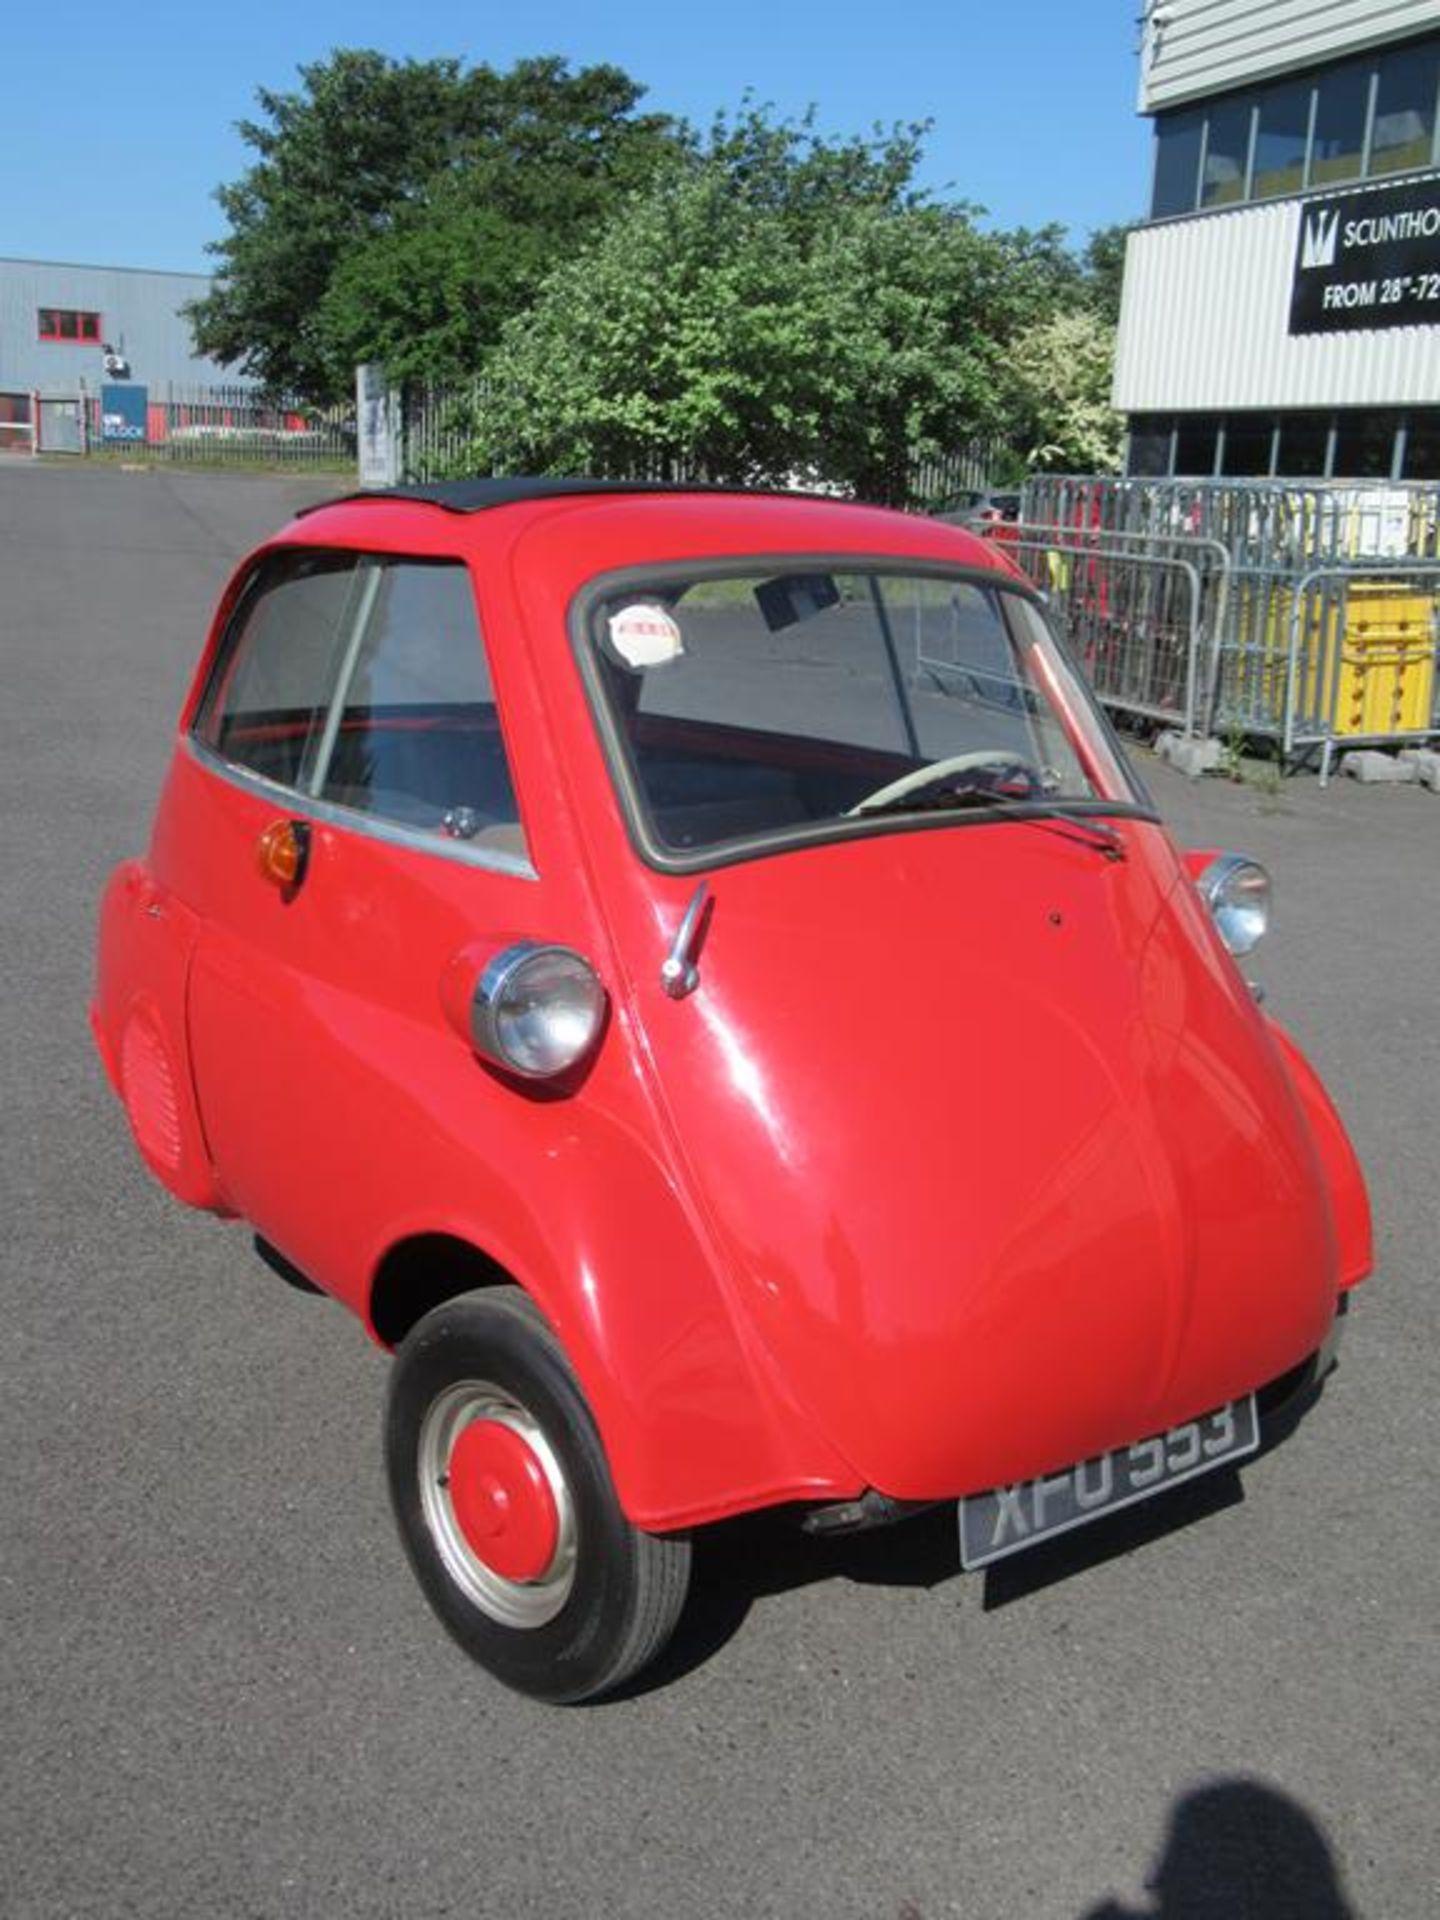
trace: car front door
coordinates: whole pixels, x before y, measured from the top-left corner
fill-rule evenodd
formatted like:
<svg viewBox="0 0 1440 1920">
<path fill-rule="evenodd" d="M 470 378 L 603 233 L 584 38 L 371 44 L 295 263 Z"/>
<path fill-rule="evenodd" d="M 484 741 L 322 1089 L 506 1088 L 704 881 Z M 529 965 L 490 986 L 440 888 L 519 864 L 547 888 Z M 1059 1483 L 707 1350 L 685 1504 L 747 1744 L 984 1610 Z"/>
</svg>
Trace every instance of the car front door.
<svg viewBox="0 0 1440 1920">
<path fill-rule="evenodd" d="M 468 569 L 462 562 L 292 549 L 268 554 L 238 602 L 197 709 L 184 770 L 185 889 L 202 927 L 191 975 L 190 1014 L 195 1079 L 204 1129 L 227 1199 L 296 1266 L 360 1306 L 368 1249 L 447 1178 L 484 1189 L 486 1144 L 502 1141 L 513 1094 L 481 1069 L 443 1013 L 439 984 L 458 952 L 506 931 L 559 933 L 528 853 Z"/>
</svg>

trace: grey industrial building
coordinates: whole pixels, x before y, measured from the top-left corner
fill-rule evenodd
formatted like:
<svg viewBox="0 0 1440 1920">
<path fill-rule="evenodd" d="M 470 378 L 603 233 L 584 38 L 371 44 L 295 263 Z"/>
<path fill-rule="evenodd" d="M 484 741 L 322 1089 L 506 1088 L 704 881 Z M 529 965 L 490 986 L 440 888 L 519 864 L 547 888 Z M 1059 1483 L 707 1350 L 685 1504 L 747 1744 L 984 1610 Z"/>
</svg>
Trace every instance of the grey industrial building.
<svg viewBox="0 0 1440 1920">
<path fill-rule="evenodd" d="M 1114 403 L 1128 416 L 1128 469 L 1138 475 L 1380 479 L 1440 479 L 1440 0 L 1144 0 L 1139 109 L 1155 119 L 1155 161 L 1149 218 L 1129 236 L 1114 388 Z"/>
<path fill-rule="evenodd" d="M 150 405 L 179 391 L 190 393 L 242 384 L 216 362 L 195 353 L 182 307 L 210 290 L 208 276 L 0 258 L 0 450 L 69 449 L 106 392 L 111 396 L 109 432 L 120 438 L 132 435 Z"/>
</svg>

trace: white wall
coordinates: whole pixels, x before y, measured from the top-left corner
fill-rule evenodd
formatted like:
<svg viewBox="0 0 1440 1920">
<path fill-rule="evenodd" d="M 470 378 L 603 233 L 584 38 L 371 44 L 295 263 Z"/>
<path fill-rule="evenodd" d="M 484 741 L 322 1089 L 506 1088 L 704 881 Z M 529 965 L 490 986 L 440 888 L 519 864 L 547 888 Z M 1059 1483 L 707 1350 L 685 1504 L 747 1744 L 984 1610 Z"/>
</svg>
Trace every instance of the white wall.
<svg viewBox="0 0 1440 1920">
<path fill-rule="evenodd" d="M 1292 199 L 1138 229 L 1129 236 L 1114 388 L 1114 405 L 1127 412 L 1209 409 L 1421 404 L 1434 407 L 1440 399 L 1440 326 L 1414 326 L 1292 337 L 1287 332 L 1302 203 Z"/>
<path fill-rule="evenodd" d="M 1221 92 L 1291 70 L 1311 66 L 1389 41 L 1419 34 L 1440 25 L 1440 0 L 1144 0 L 1145 19 L 1141 60 L 1140 110 L 1148 114 L 1206 94 Z"/>
</svg>

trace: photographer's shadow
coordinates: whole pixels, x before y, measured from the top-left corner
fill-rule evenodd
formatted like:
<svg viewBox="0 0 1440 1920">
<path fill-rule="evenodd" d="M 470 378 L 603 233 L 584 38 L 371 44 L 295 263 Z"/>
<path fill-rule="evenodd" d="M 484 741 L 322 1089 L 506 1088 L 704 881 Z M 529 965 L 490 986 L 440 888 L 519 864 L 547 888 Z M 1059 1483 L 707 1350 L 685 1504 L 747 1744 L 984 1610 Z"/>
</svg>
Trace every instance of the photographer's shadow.
<svg viewBox="0 0 1440 1920">
<path fill-rule="evenodd" d="M 1298 1803 L 1263 1782 L 1235 1778 L 1189 1791 L 1175 1806 L 1163 1850 L 1146 1883 L 1153 1902 L 1139 1910 L 1108 1901 L 1084 1914 L 1083 1920 L 1357 1920 L 1344 1891 L 1335 1857 L 1319 1825 Z"/>
</svg>

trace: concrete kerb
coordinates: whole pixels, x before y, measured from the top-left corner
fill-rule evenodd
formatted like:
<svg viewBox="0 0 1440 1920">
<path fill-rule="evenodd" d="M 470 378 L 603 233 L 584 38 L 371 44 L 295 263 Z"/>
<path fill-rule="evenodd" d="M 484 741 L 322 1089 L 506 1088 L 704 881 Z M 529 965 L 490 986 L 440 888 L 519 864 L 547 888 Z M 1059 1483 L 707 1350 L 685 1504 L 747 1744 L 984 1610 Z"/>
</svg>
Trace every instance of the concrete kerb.
<svg viewBox="0 0 1440 1920">
<path fill-rule="evenodd" d="M 1440 794 L 1440 750 L 1430 747 L 1408 747 L 1393 755 L 1376 749 L 1355 750 L 1342 755 L 1339 764 L 1341 773 L 1366 784 L 1418 784 Z"/>
</svg>

